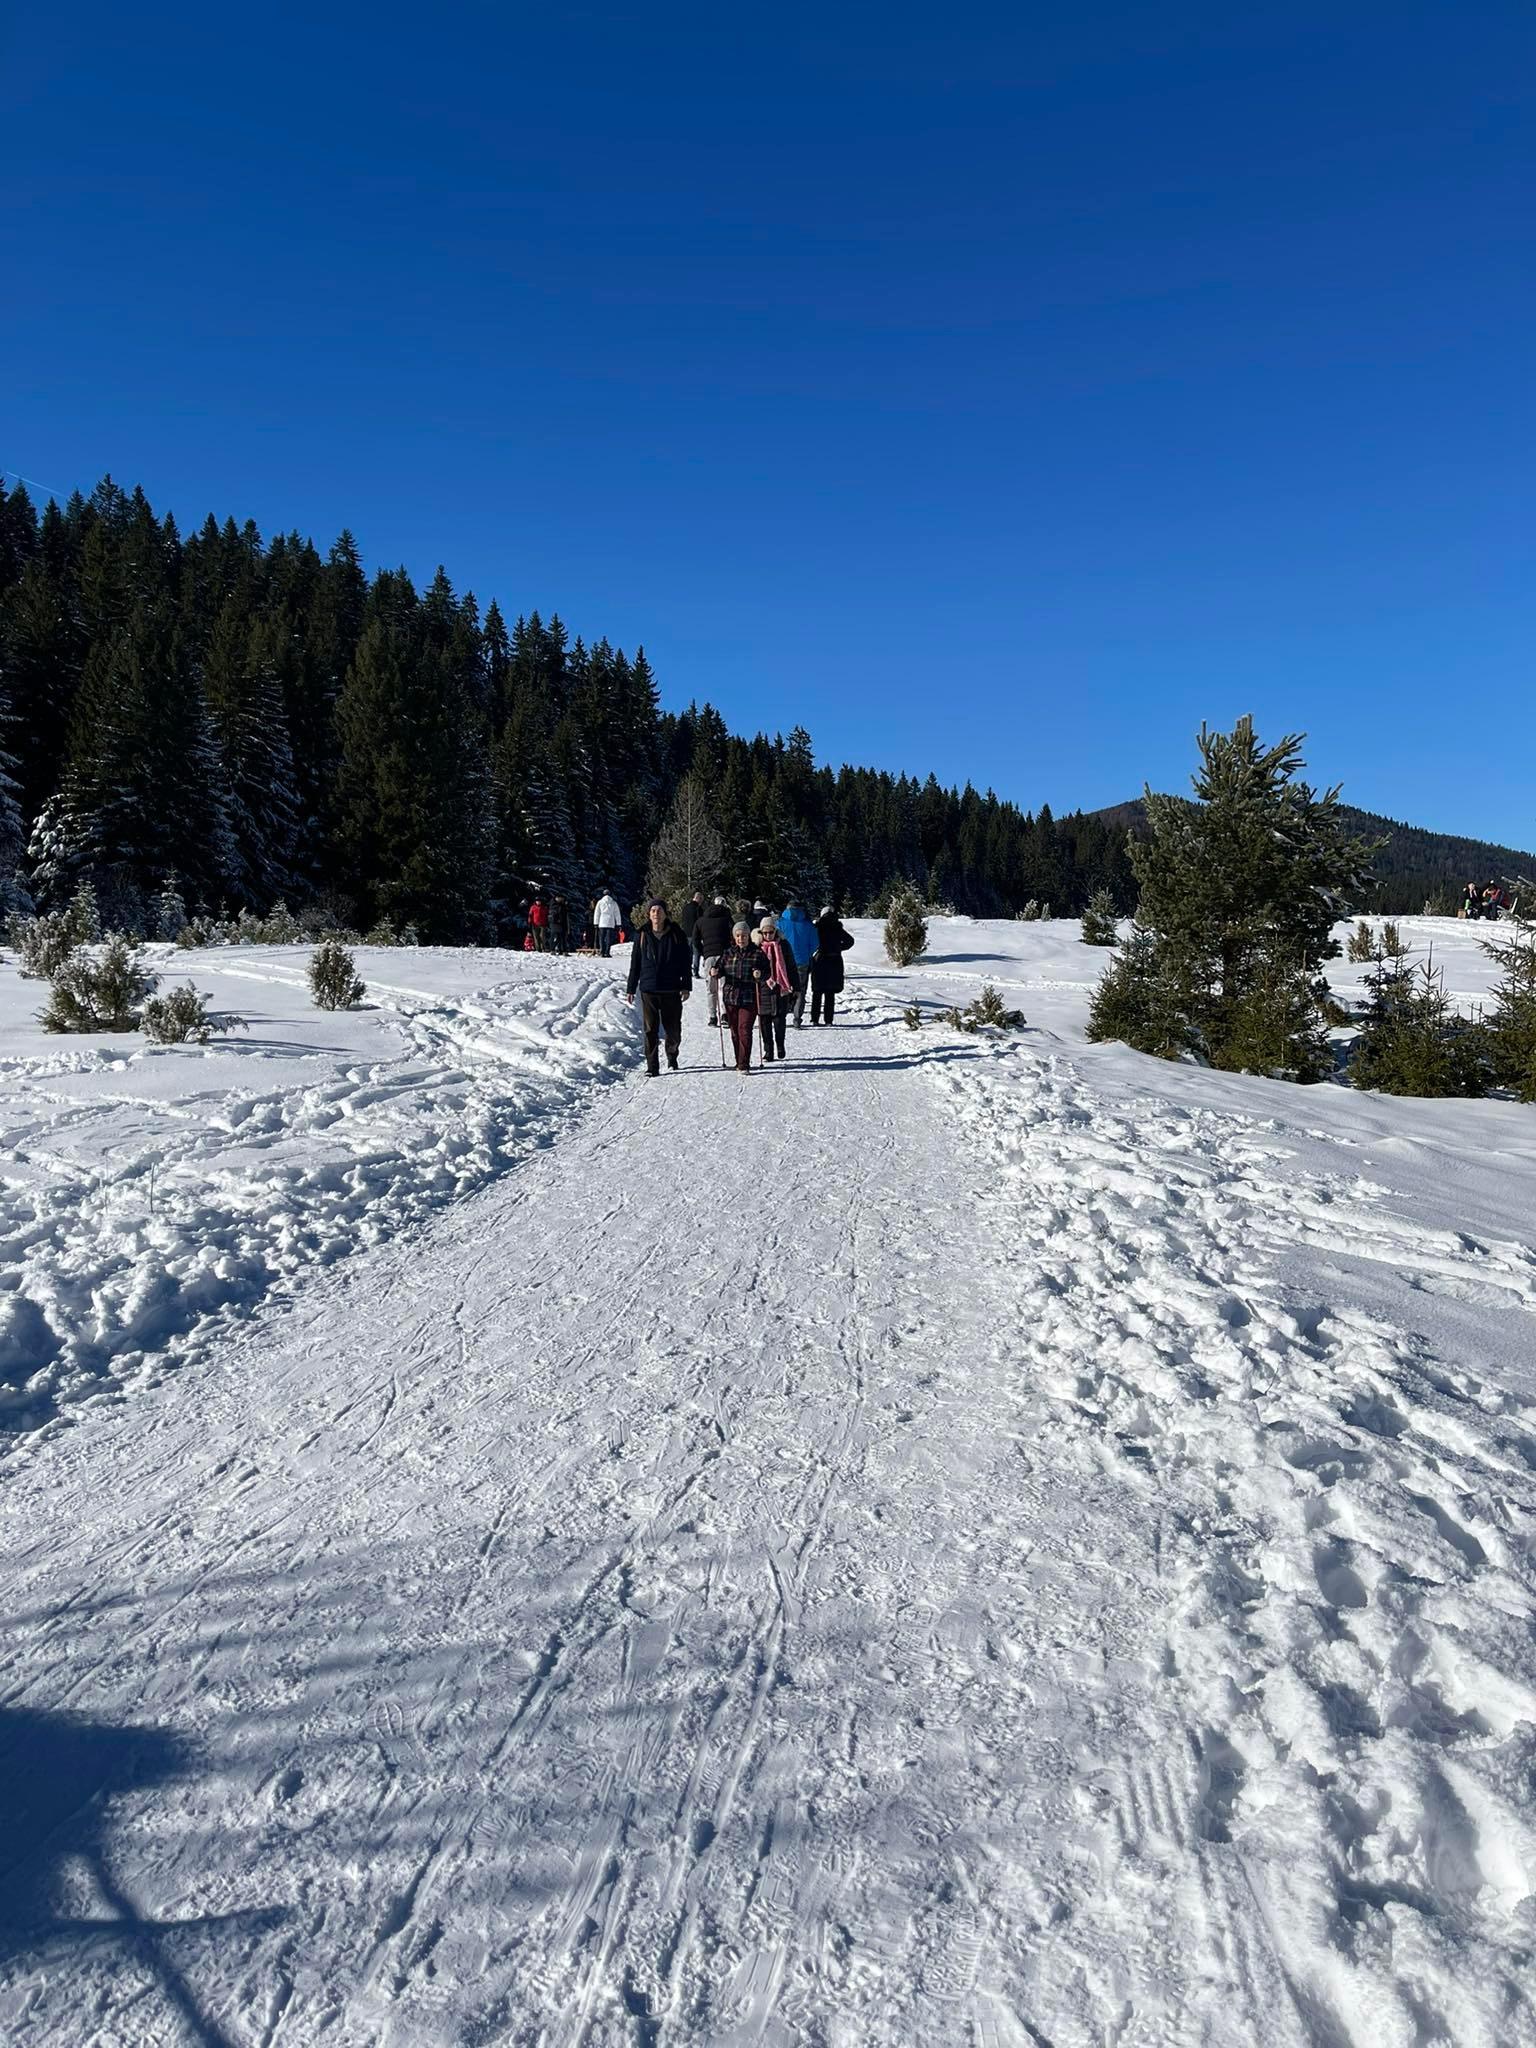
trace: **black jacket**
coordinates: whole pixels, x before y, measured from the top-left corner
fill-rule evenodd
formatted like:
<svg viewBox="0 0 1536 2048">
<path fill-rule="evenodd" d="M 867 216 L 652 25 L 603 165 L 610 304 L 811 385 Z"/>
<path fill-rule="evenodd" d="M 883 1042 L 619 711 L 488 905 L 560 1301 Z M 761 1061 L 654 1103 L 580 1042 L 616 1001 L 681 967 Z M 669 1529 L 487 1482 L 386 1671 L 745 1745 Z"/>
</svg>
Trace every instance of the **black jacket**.
<svg viewBox="0 0 1536 2048">
<path fill-rule="evenodd" d="M 842 954 L 855 943 L 837 917 L 831 913 L 816 922 L 817 950 L 811 962 L 811 988 L 819 994 L 840 993 L 844 987 L 844 972 Z"/>
<path fill-rule="evenodd" d="M 688 942 L 676 924 L 668 922 L 658 935 L 647 922 L 632 944 L 627 993 L 672 994 L 690 993 L 692 986 L 692 953 Z"/>
<path fill-rule="evenodd" d="M 731 944 L 734 916 L 727 906 L 711 905 L 701 911 L 695 930 L 695 940 L 704 956 L 711 957 L 723 951 Z"/>
<path fill-rule="evenodd" d="M 705 907 L 696 903 L 690 898 L 681 908 L 677 921 L 684 935 L 691 943 L 695 934 L 695 929 Z"/>
</svg>

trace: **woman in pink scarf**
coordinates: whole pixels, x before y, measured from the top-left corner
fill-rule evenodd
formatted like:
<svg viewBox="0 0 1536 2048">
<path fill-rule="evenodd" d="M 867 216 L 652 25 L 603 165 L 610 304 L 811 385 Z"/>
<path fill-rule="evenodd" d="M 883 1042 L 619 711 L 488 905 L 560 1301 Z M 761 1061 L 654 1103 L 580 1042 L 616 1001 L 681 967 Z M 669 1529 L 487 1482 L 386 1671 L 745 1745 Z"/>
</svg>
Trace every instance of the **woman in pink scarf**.
<svg viewBox="0 0 1536 2048">
<path fill-rule="evenodd" d="M 787 997 L 792 997 L 797 987 L 795 963 L 791 949 L 778 932 L 774 917 L 764 916 L 755 936 L 768 970 L 759 984 L 759 1020 L 764 1064 L 785 1057 L 785 1038 L 788 1009 Z"/>
</svg>

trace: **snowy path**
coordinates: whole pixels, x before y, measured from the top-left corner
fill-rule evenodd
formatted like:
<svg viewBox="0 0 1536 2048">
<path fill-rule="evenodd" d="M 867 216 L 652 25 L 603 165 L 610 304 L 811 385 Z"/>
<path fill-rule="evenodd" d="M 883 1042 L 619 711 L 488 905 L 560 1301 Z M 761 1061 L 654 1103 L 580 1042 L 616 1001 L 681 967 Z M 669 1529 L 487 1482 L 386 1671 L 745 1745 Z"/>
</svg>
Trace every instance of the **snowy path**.
<svg viewBox="0 0 1536 2048">
<path fill-rule="evenodd" d="M 873 991 L 832 1032 L 791 1035 L 792 1064 L 740 1083 L 693 1020 L 691 1073 L 611 1091 L 558 1145 L 425 1230 L 317 1280 L 295 1310 L 45 1444 L 0 1490 L 0 1757 L 16 1824 L 0 1838 L 0 2034 L 9 2043 L 153 2044 L 821 2043 L 1368 2048 L 1536 2042 L 1530 2002 L 1536 1734 L 1536 1407 L 1506 1362 L 1448 1361 L 1377 1305 L 1330 1306 L 1340 1265 L 1408 1276 L 1437 1301 L 1536 1331 L 1536 1258 L 1527 1244 L 1433 1230 L 1346 1163 L 1323 1173 L 1274 1120 L 1126 1092 L 1113 1071 L 1031 1037 L 1002 1046 L 903 1030 Z"/>
</svg>

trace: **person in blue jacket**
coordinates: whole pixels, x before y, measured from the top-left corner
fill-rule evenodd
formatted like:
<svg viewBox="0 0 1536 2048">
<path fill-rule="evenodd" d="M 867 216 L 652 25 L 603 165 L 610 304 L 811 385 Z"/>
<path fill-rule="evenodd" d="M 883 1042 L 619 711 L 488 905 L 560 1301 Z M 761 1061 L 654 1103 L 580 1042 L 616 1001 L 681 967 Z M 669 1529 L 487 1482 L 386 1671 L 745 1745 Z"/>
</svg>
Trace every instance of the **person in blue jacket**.
<svg viewBox="0 0 1536 2048">
<path fill-rule="evenodd" d="M 803 1028 L 806 995 L 810 984 L 810 963 L 818 944 L 816 928 L 803 905 L 793 901 L 787 905 L 778 921 L 778 933 L 788 946 L 795 963 L 797 987 L 793 1000 L 793 1018 L 796 1028 Z"/>
</svg>

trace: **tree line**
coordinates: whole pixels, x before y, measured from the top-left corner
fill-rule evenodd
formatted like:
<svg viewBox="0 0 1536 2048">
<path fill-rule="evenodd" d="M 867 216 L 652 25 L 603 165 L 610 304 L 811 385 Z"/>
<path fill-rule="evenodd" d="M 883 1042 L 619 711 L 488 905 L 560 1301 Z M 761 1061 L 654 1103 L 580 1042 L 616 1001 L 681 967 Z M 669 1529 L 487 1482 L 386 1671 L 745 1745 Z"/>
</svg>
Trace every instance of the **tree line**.
<svg viewBox="0 0 1536 2048">
<path fill-rule="evenodd" d="M 12 906 L 58 907 L 89 881 L 109 926 L 143 932 L 169 884 L 195 910 L 325 905 L 346 925 L 412 924 L 425 940 L 470 941 L 506 937 L 521 901 L 539 887 L 583 904 L 607 885 L 628 905 L 643 889 L 651 850 L 685 783 L 700 793 L 722 845 L 720 885 L 739 895 L 878 910 L 897 881 L 973 915 L 1013 915 L 1032 901 L 1071 913 L 1105 887 L 1125 909 L 1135 900 L 1122 826 L 1090 816 L 1027 812 L 993 795 L 863 768 L 817 766 L 808 732 L 741 738 L 709 704 L 666 712 L 646 654 L 570 636 L 560 618 L 530 610 L 509 624 L 500 607 L 458 592 L 443 569 L 421 590 L 402 568 L 368 574 L 347 531 L 324 554 L 296 531 L 264 539 L 253 524 L 209 519 L 192 535 L 110 479 L 38 512 L 25 488 L 0 489 L 0 892 Z"/>
</svg>

